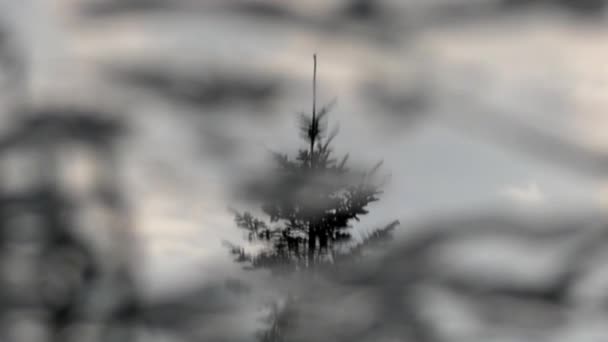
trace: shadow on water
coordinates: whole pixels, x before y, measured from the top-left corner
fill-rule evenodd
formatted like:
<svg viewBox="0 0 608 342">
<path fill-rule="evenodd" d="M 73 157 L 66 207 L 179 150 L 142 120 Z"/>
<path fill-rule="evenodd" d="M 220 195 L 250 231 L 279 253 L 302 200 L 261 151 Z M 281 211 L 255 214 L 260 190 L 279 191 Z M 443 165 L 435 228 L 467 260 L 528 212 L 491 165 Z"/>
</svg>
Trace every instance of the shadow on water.
<svg viewBox="0 0 608 342">
<path fill-rule="evenodd" d="M 82 10 L 85 15 L 98 18 L 108 17 L 114 15 L 123 15 L 131 13 L 161 12 L 179 8 L 179 6 L 165 0 L 126 0 L 122 1 L 110 0 L 103 0 L 101 1 L 93 1 L 81 6 Z"/>
<path fill-rule="evenodd" d="M 275 99 L 280 95 L 281 86 L 278 80 L 270 78 L 266 79 L 260 76 L 250 76 L 227 73 L 221 74 L 206 74 L 198 75 L 191 73 L 187 75 L 175 71 L 152 68 L 147 69 L 139 68 L 110 72 L 117 79 L 126 84 L 131 85 L 164 97 L 170 100 L 187 103 L 200 107 L 210 107 L 219 108 L 237 103 L 243 103 L 255 105 L 261 105 Z"/>
</svg>

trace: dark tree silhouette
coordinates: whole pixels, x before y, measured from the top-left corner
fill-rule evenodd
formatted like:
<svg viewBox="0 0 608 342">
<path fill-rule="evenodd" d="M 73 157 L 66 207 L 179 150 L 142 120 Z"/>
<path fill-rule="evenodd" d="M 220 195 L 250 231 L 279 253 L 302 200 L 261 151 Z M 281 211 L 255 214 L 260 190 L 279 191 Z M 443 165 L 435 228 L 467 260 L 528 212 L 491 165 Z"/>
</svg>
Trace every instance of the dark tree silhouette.
<svg viewBox="0 0 608 342">
<path fill-rule="evenodd" d="M 327 114 L 333 106 L 333 102 L 317 110 L 316 101 L 316 55 L 314 55 L 313 88 L 312 110 L 310 115 L 300 113 L 300 128 L 301 136 L 306 142 L 306 147 L 299 150 L 296 158 L 290 158 L 287 154 L 273 153 L 277 173 L 273 182 L 257 189 L 264 197 L 263 212 L 269 217 L 269 222 L 257 218 L 248 212 L 241 213 L 235 211 L 235 220 L 238 226 L 246 231 L 250 241 L 261 241 L 268 247 L 256 255 L 246 253 L 241 247 L 233 246 L 233 253 L 237 255 L 237 260 L 249 262 L 255 267 L 269 267 L 286 266 L 290 269 L 308 268 L 316 264 L 335 262 L 338 257 L 360 250 L 360 246 L 348 248 L 348 243 L 351 237 L 352 220 L 358 221 L 360 216 L 368 213 L 367 207 L 370 202 L 378 201 L 383 181 L 377 181 L 376 174 L 382 163 L 376 164 L 371 170 L 364 172 L 355 172 L 347 169 L 348 154 L 338 159 L 334 155 L 331 145 L 337 134 L 337 129 L 327 132 Z M 368 237 L 374 238 L 393 229 L 396 224 L 394 223 Z"/>
</svg>

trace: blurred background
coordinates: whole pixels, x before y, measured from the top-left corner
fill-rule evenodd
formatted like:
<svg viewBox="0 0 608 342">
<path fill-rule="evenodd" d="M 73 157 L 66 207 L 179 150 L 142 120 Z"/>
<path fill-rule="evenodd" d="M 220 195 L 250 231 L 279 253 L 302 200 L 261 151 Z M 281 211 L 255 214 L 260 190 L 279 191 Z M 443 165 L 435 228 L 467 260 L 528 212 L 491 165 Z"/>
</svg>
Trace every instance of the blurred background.
<svg viewBox="0 0 608 342">
<path fill-rule="evenodd" d="M 608 339 L 608 221 L 608 114 L 604 114 L 608 86 L 606 0 L 91 0 L 0 0 L 0 259 L 0 341 L 416 341 L 600 341 Z M 269 150 L 293 154 L 302 145 L 297 133 L 297 113 L 311 110 L 312 53 L 318 54 L 317 97 L 320 104 L 337 100 L 328 120 L 341 128 L 333 146 L 339 154 L 350 153 L 352 165 L 372 165 L 380 159 L 392 177 L 381 198 L 354 227 L 355 239 L 396 219 L 400 221 L 391 242 L 368 260 L 319 279 L 278 278 L 266 271 L 247 271 L 228 254 L 225 242 L 246 243 L 229 208 L 256 208 L 260 205 L 243 194 L 247 184 L 266 175 Z M 290 294 L 314 292 L 293 318 L 289 318 Z M 263 333 L 278 326 L 285 335 Z"/>
</svg>

